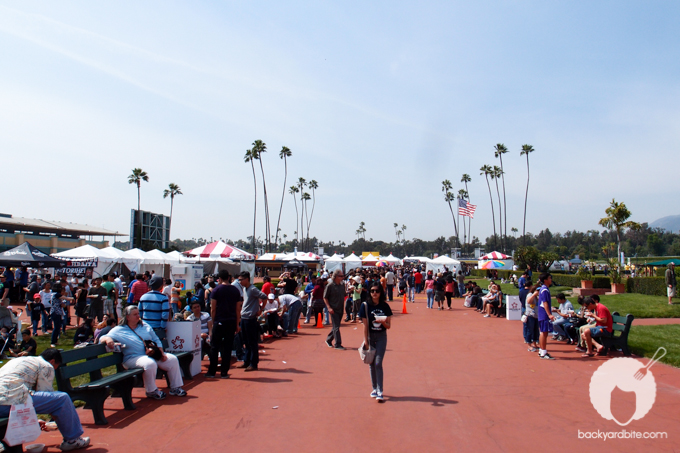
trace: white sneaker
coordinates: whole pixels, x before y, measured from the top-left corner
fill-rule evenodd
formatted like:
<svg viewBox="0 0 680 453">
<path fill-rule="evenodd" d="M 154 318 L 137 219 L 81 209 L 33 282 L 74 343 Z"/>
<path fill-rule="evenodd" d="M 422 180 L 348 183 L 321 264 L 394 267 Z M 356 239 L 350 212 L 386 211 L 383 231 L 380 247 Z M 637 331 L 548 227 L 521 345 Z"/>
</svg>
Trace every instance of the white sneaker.
<svg viewBox="0 0 680 453">
<path fill-rule="evenodd" d="M 70 441 L 63 441 L 59 448 L 63 451 L 69 451 L 84 448 L 90 445 L 90 437 L 80 437 Z"/>
<path fill-rule="evenodd" d="M 378 394 L 377 389 L 376 391 L 375 389 L 371 392 L 370 397 L 375 398 L 376 398 Z"/>
<path fill-rule="evenodd" d="M 384 400 L 382 392 L 378 391 L 377 393 L 376 391 L 376 401 L 380 403 L 384 402 Z"/>
<path fill-rule="evenodd" d="M 186 391 L 185 391 L 180 387 L 176 387 L 178 388 L 173 388 L 169 390 L 169 394 L 173 396 L 183 397 L 187 395 Z"/>
</svg>

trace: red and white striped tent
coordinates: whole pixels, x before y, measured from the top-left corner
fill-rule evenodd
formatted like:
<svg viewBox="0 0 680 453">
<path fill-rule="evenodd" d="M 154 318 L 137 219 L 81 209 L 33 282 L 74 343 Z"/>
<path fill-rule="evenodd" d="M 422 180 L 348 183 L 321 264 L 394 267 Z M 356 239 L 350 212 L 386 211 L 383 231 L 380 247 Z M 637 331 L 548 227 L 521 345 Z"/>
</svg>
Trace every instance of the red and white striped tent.
<svg viewBox="0 0 680 453">
<path fill-rule="evenodd" d="M 504 260 L 511 259 L 511 257 L 509 256 L 496 251 L 494 251 L 479 258 L 479 260 Z"/>
<path fill-rule="evenodd" d="M 218 259 L 219 258 L 226 258 L 242 260 L 254 260 L 255 256 L 236 247 L 228 244 L 222 241 L 218 241 L 184 252 L 189 256 L 196 256 L 202 258 Z"/>
</svg>

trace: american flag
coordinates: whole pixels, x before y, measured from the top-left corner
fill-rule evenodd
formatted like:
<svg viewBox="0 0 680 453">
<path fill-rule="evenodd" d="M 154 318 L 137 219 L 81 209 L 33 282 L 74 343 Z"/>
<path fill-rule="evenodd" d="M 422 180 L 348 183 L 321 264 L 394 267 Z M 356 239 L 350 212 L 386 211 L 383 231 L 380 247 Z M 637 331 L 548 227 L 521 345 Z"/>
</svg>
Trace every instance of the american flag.
<svg viewBox="0 0 680 453">
<path fill-rule="evenodd" d="M 476 209 L 477 206 L 471 204 L 467 201 L 465 199 L 459 198 L 458 201 L 458 213 L 461 215 L 465 216 L 469 216 L 470 218 L 474 218 L 474 213 Z"/>
</svg>

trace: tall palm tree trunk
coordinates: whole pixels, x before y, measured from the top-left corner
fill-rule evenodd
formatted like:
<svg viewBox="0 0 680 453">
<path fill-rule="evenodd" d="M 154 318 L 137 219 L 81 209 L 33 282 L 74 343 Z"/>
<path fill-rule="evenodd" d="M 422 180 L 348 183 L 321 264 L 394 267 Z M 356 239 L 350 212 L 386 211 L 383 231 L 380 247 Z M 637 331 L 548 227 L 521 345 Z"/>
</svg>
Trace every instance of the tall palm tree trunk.
<svg viewBox="0 0 680 453">
<path fill-rule="evenodd" d="M 504 228 L 504 233 L 506 248 L 507 246 L 507 213 L 506 194 L 503 165 L 502 158 L 502 154 L 499 154 L 499 156 L 501 167 L 501 171 L 503 191 L 504 194 L 503 199 L 503 208 L 504 222 L 503 220 Z"/>
<path fill-rule="evenodd" d="M 168 236 L 170 240 L 170 236 L 172 224 L 173 209 L 174 201 L 174 195 L 171 195 L 171 204 L 170 221 L 168 231 Z"/>
<path fill-rule="evenodd" d="M 501 205 L 499 189 L 498 183 L 496 178 L 495 182 L 497 190 L 497 194 L 499 202 L 499 228 L 500 238 L 501 248 L 504 252 L 503 233 L 503 228 L 501 220 L 502 218 Z"/>
<path fill-rule="evenodd" d="M 307 226 L 308 235 L 309 237 L 309 232 L 311 225 L 311 224 L 313 217 L 315 205 L 315 190 L 313 189 L 312 188 L 313 205 L 312 209 Z"/>
<path fill-rule="evenodd" d="M 257 203 L 257 191 L 256 176 L 254 168 L 254 164 L 252 160 L 250 161 L 254 180 L 254 212 L 253 229 L 252 244 L 253 250 L 253 254 L 257 253 L 256 252 L 256 219 L 257 207 L 256 209 Z"/>
<path fill-rule="evenodd" d="M 270 232 L 270 221 L 266 183 L 264 170 L 263 169 L 262 158 L 260 155 L 259 161 L 261 169 L 263 180 L 264 202 L 265 214 L 265 233 L 266 237 L 265 242 L 266 251 L 269 252 L 270 250 L 271 237 Z"/>
<path fill-rule="evenodd" d="M 472 218 L 468 215 L 468 244 L 472 244 L 471 226 L 471 222 Z M 470 199 L 470 195 L 469 194 L 467 182 L 465 182 L 465 188 L 467 195 L 467 200 L 469 203 Z M 465 221 L 465 219 L 462 220 Z M 472 248 L 471 246 L 470 249 Z"/>
<path fill-rule="evenodd" d="M 287 160 L 285 156 L 284 157 L 284 162 L 285 170 L 283 187 L 282 196 L 278 218 L 276 231 L 275 238 L 275 247 L 278 247 L 278 239 L 280 227 L 280 223 L 285 194 L 287 177 Z"/>
<path fill-rule="evenodd" d="M 295 203 L 296 217 L 296 246 L 299 246 L 299 231 L 298 232 L 299 228 L 299 225 L 297 225 L 298 211 L 297 205 L 296 198 L 293 193 L 294 203 Z"/>
<path fill-rule="evenodd" d="M 305 213 L 305 217 L 307 225 L 307 235 L 305 243 L 305 250 L 309 250 L 309 223 L 308 214 L 307 201 L 306 199 L 304 203 L 305 207 L 304 209 Z"/>
<path fill-rule="evenodd" d="M 496 230 L 495 217 L 493 203 L 492 194 L 490 186 L 488 179 L 488 175 L 486 175 L 486 180 L 489 192 L 491 204 L 492 215 L 492 219 L 494 234 L 494 248 L 496 248 Z"/>
<path fill-rule="evenodd" d="M 528 157 L 528 153 L 526 154 L 527 162 L 527 183 L 525 197 L 524 211 L 523 228 L 523 246 L 526 246 L 526 219 L 527 207 L 528 193 L 530 177 L 529 161 Z"/>
</svg>

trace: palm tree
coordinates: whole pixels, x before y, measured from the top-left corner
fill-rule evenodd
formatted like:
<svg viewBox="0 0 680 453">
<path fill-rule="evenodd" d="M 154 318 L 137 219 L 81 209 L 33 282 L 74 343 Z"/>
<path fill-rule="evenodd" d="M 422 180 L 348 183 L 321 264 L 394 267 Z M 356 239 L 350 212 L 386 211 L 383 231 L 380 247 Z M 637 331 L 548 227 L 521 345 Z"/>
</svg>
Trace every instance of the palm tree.
<svg viewBox="0 0 680 453">
<path fill-rule="evenodd" d="M 131 173 L 128 177 L 128 184 L 136 184 L 138 192 L 138 207 L 137 211 L 141 211 L 141 196 L 140 192 L 141 188 L 141 181 L 148 182 L 149 180 L 148 174 L 140 168 L 134 168 Z"/>
<path fill-rule="evenodd" d="M 468 197 L 467 193 L 464 189 L 460 189 L 458 192 L 458 198 L 464 200 Z M 467 234 L 465 222 L 463 217 L 463 219 L 462 224 L 464 228 L 464 235 L 463 246 L 466 242 L 467 238 Z M 461 223 L 460 221 L 459 219 L 459 223 Z M 458 213 L 459 215 L 459 210 Z"/>
<path fill-rule="evenodd" d="M 253 146 L 252 151 L 254 154 L 254 159 L 258 160 L 260 164 L 263 181 L 264 200 L 265 216 L 265 242 L 266 252 L 270 251 L 271 236 L 270 233 L 270 220 L 265 175 L 262 160 L 262 154 L 267 151 L 265 143 L 261 140 L 255 140 L 252 145 Z"/>
<path fill-rule="evenodd" d="M 493 169 L 488 165 L 483 165 L 480 169 L 480 175 L 484 175 L 486 179 L 490 197 L 492 214 L 492 219 L 494 234 L 494 248 L 496 248 L 496 232 L 495 217 L 491 190 L 489 182 L 489 176 L 493 173 Z"/>
<path fill-rule="evenodd" d="M 529 161 L 529 153 L 533 152 L 534 150 L 533 146 L 526 144 L 522 146 L 522 149 L 519 156 L 526 155 L 527 165 L 527 184 L 526 189 L 524 210 L 523 233 L 523 247 L 526 243 L 526 224 L 527 202 L 528 198 L 529 178 L 530 174 Z"/>
<path fill-rule="evenodd" d="M 312 190 L 312 195 L 313 205 L 309 220 L 307 226 L 308 236 L 309 238 L 309 231 L 313 217 L 315 205 L 315 191 L 318 187 L 318 182 L 314 180 L 312 180 L 308 183 L 308 187 Z"/>
<path fill-rule="evenodd" d="M 362 236 L 362 237 L 365 241 L 365 232 L 367 231 L 365 227 L 365 222 L 361 221 L 360 223 L 359 230 L 358 230 Z"/>
<path fill-rule="evenodd" d="M 458 228 L 455 217 L 452 207 L 451 202 L 455 200 L 455 195 L 449 191 L 452 189 L 452 183 L 447 179 L 442 182 L 442 190 L 445 194 L 444 200 L 447 202 L 451 212 L 452 218 L 454 225 L 454 229 L 456 237 L 459 238 Z"/>
<path fill-rule="evenodd" d="M 634 230 L 638 230 L 642 227 L 639 223 L 627 220 L 632 215 L 624 203 L 619 203 L 612 199 L 610 206 L 605 211 L 608 217 L 601 218 L 598 223 L 600 225 L 607 229 L 616 231 L 617 239 L 617 261 L 621 260 L 621 234 L 626 227 Z"/>
<path fill-rule="evenodd" d="M 304 193 L 304 188 L 307 184 L 306 180 L 302 177 L 299 177 L 297 184 L 299 191 L 301 199 L 300 216 L 300 243 L 304 242 L 305 235 L 304 232 L 304 224 L 303 220 L 304 216 L 304 206 L 302 197 Z"/>
<path fill-rule="evenodd" d="M 167 190 L 166 188 L 163 193 L 163 198 L 170 196 L 171 200 L 170 223 L 171 228 L 172 217 L 173 213 L 174 197 L 177 195 L 182 195 L 181 189 L 178 185 L 174 183 L 170 183 Z M 169 229 L 168 234 L 168 238 L 170 237 L 170 227 Z"/>
<path fill-rule="evenodd" d="M 310 193 L 304 192 L 301 197 L 302 201 L 303 199 L 304 206 L 303 211 L 304 209 L 307 226 L 308 225 L 309 226 L 309 219 L 307 218 L 308 214 L 307 203 L 308 200 L 312 200 L 311 199 Z M 304 240 L 304 236 L 303 238 L 305 250 L 309 248 L 309 228 L 307 230 L 307 238 L 305 242 Z"/>
<path fill-rule="evenodd" d="M 507 148 L 502 144 L 498 143 L 495 147 L 495 157 L 500 159 L 500 165 L 502 180 L 503 190 L 504 194 L 503 201 L 503 206 L 504 222 L 503 220 L 504 228 L 504 234 L 507 243 L 507 215 L 506 192 L 504 178 L 504 171 L 502 159 L 502 155 L 508 152 Z"/>
<path fill-rule="evenodd" d="M 511 230 L 512 234 L 513 232 L 513 237 L 516 237 L 516 232 L 517 234 L 518 230 L 516 227 L 512 227 Z"/>
<path fill-rule="evenodd" d="M 406 241 L 405 238 L 405 230 L 407 229 L 406 225 L 402 225 L 401 229 L 402 233 L 402 234 L 404 237 L 404 241 Z"/>
<path fill-rule="evenodd" d="M 286 183 L 287 179 L 287 158 L 291 157 L 292 153 L 290 149 L 285 146 L 284 145 L 279 153 L 279 158 L 284 160 L 284 168 L 285 166 L 283 189 L 282 194 L 282 198 L 280 206 L 280 210 L 277 223 L 277 228 L 276 232 L 275 245 L 278 241 L 278 234 L 280 230 L 280 223 L 285 194 Z"/>
<path fill-rule="evenodd" d="M 398 223 L 394 223 L 393 226 L 395 229 L 396 242 L 398 243 L 399 241 L 399 236 Z"/>
<path fill-rule="evenodd" d="M 257 202 L 257 191 L 256 176 L 254 168 L 254 162 L 255 156 L 252 149 L 250 149 L 245 152 L 244 161 L 247 163 L 251 163 L 251 165 L 254 181 L 254 217 L 252 241 L 253 253 L 255 253 L 256 227 L 256 218 L 257 208 L 256 210 Z"/>
<path fill-rule="evenodd" d="M 289 190 L 289 192 L 293 197 L 295 203 L 296 217 L 296 229 L 295 233 L 296 237 L 296 245 L 299 246 L 299 240 L 297 220 L 298 218 L 298 210 L 297 206 L 296 195 L 299 191 L 298 187 L 296 186 L 291 186 Z"/>
<path fill-rule="evenodd" d="M 468 182 L 471 182 L 471 178 L 469 174 L 463 174 L 461 180 L 461 182 L 465 184 L 465 190 L 467 194 L 467 201 L 470 201 L 470 199 L 468 187 Z M 471 222 L 472 218 L 468 216 L 468 235 L 469 241 L 471 244 Z M 464 218 L 463 221 L 465 220 Z"/>
<path fill-rule="evenodd" d="M 504 245 L 503 234 L 503 226 L 501 220 L 503 212 L 501 210 L 500 191 L 499 193 L 498 179 L 500 179 L 503 173 L 500 167 L 494 165 L 493 169 L 493 173 L 491 176 L 495 181 L 497 192 L 499 204 L 499 230 L 501 246 L 501 250 L 505 251 Z"/>
</svg>

